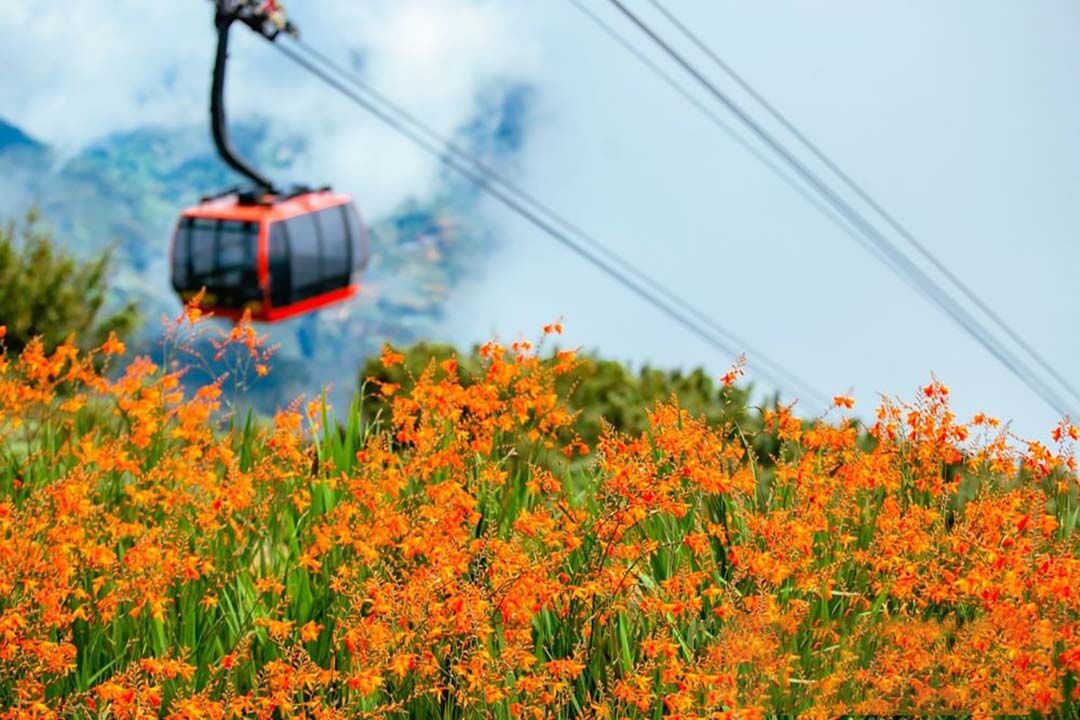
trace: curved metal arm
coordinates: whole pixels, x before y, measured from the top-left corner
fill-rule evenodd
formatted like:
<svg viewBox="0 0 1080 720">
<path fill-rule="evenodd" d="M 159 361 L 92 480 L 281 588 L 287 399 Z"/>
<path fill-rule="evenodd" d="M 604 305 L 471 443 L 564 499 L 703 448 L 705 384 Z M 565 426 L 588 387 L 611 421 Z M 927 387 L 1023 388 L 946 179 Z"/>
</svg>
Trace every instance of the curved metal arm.
<svg viewBox="0 0 1080 720">
<path fill-rule="evenodd" d="M 218 11 L 215 20 L 218 36 L 217 51 L 213 74 L 211 97 L 211 123 L 214 142 L 219 155 L 232 169 L 250 179 L 253 183 L 271 193 L 275 192 L 272 182 L 238 157 L 230 143 L 226 118 L 224 98 L 226 69 L 228 58 L 229 32 L 234 21 L 238 19 L 237 14 Z"/>
</svg>

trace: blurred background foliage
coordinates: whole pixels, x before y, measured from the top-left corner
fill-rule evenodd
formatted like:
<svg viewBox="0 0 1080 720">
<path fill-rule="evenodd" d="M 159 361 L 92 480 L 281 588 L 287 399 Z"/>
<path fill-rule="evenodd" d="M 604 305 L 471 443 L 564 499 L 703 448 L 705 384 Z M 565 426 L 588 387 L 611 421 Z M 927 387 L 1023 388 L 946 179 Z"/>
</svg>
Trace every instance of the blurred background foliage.
<svg viewBox="0 0 1080 720">
<path fill-rule="evenodd" d="M 6 326 L 5 344 L 12 354 L 19 354 L 32 338 L 40 336 L 48 353 L 72 335 L 79 347 L 86 349 L 101 345 L 113 331 L 121 339 L 130 335 L 139 322 L 134 302 L 118 307 L 110 301 L 109 281 L 112 255 L 108 248 L 87 259 L 77 258 L 62 248 L 51 233 L 44 228 L 36 211 L 31 211 L 21 223 L 13 222 L 0 226 L 0 325 Z"/>
</svg>

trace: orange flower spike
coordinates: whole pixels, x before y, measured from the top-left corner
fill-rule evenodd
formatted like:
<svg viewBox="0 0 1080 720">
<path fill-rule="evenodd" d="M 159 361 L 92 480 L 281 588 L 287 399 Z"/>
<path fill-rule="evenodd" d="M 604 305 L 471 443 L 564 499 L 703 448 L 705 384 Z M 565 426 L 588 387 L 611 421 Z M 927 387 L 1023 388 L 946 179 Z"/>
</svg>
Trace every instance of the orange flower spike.
<svg viewBox="0 0 1080 720">
<path fill-rule="evenodd" d="M 397 676 L 399 680 L 404 678 L 410 671 L 416 668 L 417 664 L 415 655 L 408 653 L 397 653 L 391 659 L 389 665 L 391 672 Z"/>
<path fill-rule="evenodd" d="M 740 377 L 744 375 L 747 360 L 745 355 L 740 355 L 731 369 L 721 376 L 721 383 L 725 386 L 732 386 Z"/>
<path fill-rule="evenodd" d="M 542 326 L 544 335 L 562 335 L 564 330 L 562 322 L 556 322 Z"/>
<path fill-rule="evenodd" d="M 1016 529 L 1018 533 L 1023 533 L 1029 524 L 1031 520 L 1031 514 L 1027 513 L 1018 520 L 1016 524 Z"/>
<path fill-rule="evenodd" d="M 127 349 L 117 336 L 116 332 L 109 332 L 109 337 L 102 346 L 102 351 L 107 355 L 123 355 Z"/>
<path fill-rule="evenodd" d="M 271 638 L 279 642 L 287 640 L 291 633 L 295 622 L 288 620 L 276 620 L 268 618 L 256 619 L 256 624 L 265 627 Z"/>
<path fill-rule="evenodd" d="M 383 683 L 383 677 L 372 671 L 367 670 L 353 674 L 346 679 L 346 684 L 350 689 L 354 690 L 362 697 L 367 697 L 376 691 Z"/>
<path fill-rule="evenodd" d="M 402 363 L 405 358 L 403 354 L 393 350 L 390 345 L 385 345 L 380 356 L 380 362 L 385 368 L 389 369 Z"/>
<path fill-rule="evenodd" d="M 833 406 L 841 408 L 850 409 L 854 407 L 855 403 L 854 398 L 846 395 L 838 395 L 833 397 Z"/>
<path fill-rule="evenodd" d="M 205 289 L 201 289 L 186 305 L 184 311 L 177 320 L 177 325 L 186 321 L 189 326 L 194 326 L 200 323 L 207 317 L 200 308 L 205 296 Z"/>
</svg>

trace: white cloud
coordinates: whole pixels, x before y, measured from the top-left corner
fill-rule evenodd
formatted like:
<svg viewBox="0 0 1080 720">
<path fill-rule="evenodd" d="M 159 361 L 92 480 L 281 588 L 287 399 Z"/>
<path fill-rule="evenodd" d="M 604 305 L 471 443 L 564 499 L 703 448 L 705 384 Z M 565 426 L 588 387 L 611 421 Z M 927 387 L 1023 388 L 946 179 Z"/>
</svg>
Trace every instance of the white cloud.
<svg viewBox="0 0 1080 720">
<path fill-rule="evenodd" d="M 181 72 L 201 56 L 208 41 L 205 32 L 177 33 L 176 27 L 206 28 L 206 8 L 196 3 L 148 3 L 137 0 L 118 0 L 106 8 L 102 2 L 49 4 L 24 0 L 14 0 L 0 17 L 0 28 L 6 41 L 0 47 L 0 66 L 6 69 L 0 82 L 5 100 L 1 113 L 35 136 L 64 147 L 76 147 L 101 133 L 148 122 L 186 122 L 194 117 L 190 107 L 194 90 L 205 81 L 205 62 L 195 63 L 196 73 Z M 172 70 L 178 71 L 173 92 L 161 91 Z"/>
<path fill-rule="evenodd" d="M 32 0 L 10 0 L 0 19 L 0 66 L 6 70 L 0 79 L 1 115 L 44 141 L 72 151 L 107 133 L 147 125 L 183 126 L 206 122 L 208 86 L 214 46 L 211 5 L 207 2 L 148 3 L 144 0 L 43 3 Z M 345 0 L 297 0 L 288 6 L 308 42 L 345 63 L 352 51 L 363 53 L 365 79 L 445 133 L 467 121 L 475 110 L 475 98 L 489 82 L 506 77 L 527 80 L 534 67 L 531 45 L 513 37 L 513 7 L 484 0 L 378 0 L 362 3 Z M 370 215 L 382 213 L 406 196 L 429 191 L 435 176 L 435 161 L 412 148 L 375 120 L 299 69 L 243 28 L 234 29 L 228 89 L 230 117 L 237 121 L 257 115 L 270 119 L 275 132 L 305 134 L 312 144 L 303 179 L 317 184 L 329 180 L 355 194 Z"/>
</svg>

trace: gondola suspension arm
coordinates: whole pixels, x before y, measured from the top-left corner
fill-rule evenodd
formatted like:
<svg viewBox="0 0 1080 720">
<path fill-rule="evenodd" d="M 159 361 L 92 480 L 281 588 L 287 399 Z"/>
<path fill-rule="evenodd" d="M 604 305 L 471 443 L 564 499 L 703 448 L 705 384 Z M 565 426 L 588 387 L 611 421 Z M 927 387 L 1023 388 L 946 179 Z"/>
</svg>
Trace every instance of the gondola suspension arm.
<svg viewBox="0 0 1080 720">
<path fill-rule="evenodd" d="M 216 0 L 215 26 L 217 33 L 217 49 L 213 73 L 210 104 L 212 135 L 217 151 L 227 165 L 253 182 L 257 188 L 271 194 L 276 192 L 273 183 L 244 160 L 238 156 L 230 141 L 225 108 L 225 86 L 228 57 L 230 29 L 234 22 L 241 22 L 273 43 L 282 32 L 298 38 L 298 29 L 286 18 L 282 5 L 274 0 Z"/>
</svg>

